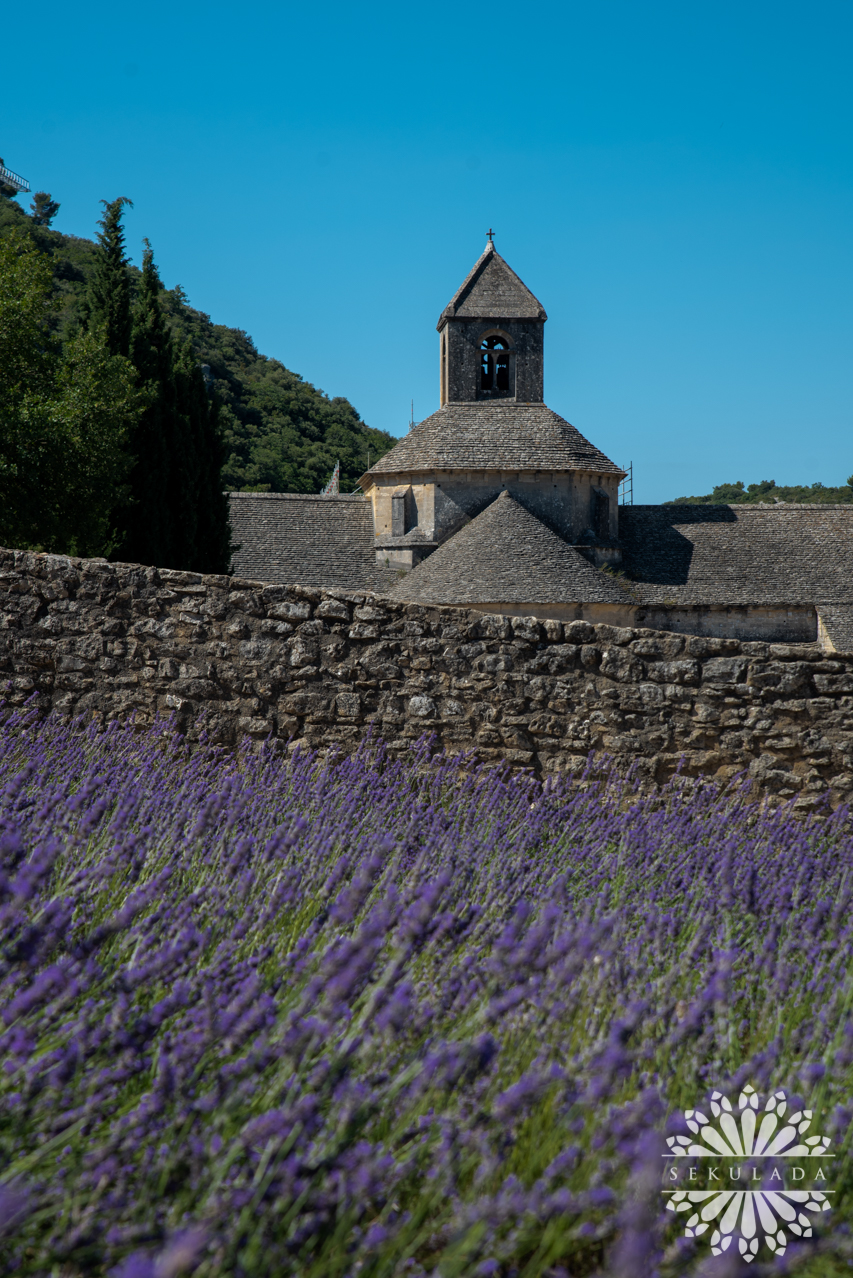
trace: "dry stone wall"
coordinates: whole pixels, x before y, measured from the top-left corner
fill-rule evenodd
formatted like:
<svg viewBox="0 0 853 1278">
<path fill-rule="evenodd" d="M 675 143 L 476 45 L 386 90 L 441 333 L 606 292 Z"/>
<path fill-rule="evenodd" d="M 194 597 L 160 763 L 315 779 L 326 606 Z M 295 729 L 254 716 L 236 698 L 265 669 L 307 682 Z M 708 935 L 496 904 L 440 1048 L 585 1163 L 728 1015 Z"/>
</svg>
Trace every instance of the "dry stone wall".
<svg viewBox="0 0 853 1278">
<path fill-rule="evenodd" d="M 394 750 L 403 752 L 425 733 L 434 733 L 444 747 L 543 773 L 582 768 L 591 751 L 606 752 L 623 768 L 633 763 L 646 781 L 662 781 L 680 767 L 688 776 L 711 775 L 724 779 L 745 770 L 763 790 L 807 808 L 846 799 L 853 786 L 853 654 L 824 654 L 814 645 L 776 645 L 574 622 L 544 621 L 395 603 L 370 595 L 26 553 L 0 551 L 0 681 L 7 708 L 33 700 L 42 710 L 105 720 L 135 715 L 140 725 L 172 713 L 189 737 L 203 730 L 224 744 L 272 736 L 284 743 L 352 750 L 370 727 Z"/>
</svg>

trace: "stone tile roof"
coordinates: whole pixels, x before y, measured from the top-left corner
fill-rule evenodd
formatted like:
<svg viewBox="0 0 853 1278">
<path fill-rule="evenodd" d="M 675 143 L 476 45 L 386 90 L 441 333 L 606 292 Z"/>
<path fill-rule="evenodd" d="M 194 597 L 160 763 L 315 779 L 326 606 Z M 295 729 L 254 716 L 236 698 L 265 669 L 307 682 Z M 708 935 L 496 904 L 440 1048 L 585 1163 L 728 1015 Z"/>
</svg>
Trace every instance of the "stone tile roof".
<svg viewBox="0 0 853 1278">
<path fill-rule="evenodd" d="M 505 493 L 406 576 L 376 564 L 371 505 L 360 497 L 231 493 L 230 508 L 235 541 L 234 572 L 240 576 L 272 583 L 318 585 L 388 593 L 397 599 L 436 604 L 601 602 L 708 606 L 817 604 L 831 640 L 839 650 L 853 651 L 853 505 L 701 506 L 636 506 L 619 508 L 625 572 L 634 581 L 627 591 L 611 581 L 520 504 Z"/>
<path fill-rule="evenodd" d="M 419 423 L 367 472 L 368 476 L 440 470 L 490 470 L 494 471 L 577 470 L 620 475 L 624 473 L 567 421 L 543 404 L 512 404 L 493 401 L 450 403 Z"/>
<path fill-rule="evenodd" d="M 521 319 L 548 319 L 544 308 L 490 243 L 442 314 L 437 327 L 441 329 L 446 321 L 452 318 Z"/>
<path fill-rule="evenodd" d="M 826 632 L 835 650 L 839 652 L 853 653 L 853 605 L 849 604 L 834 605 L 830 604 L 821 604 L 818 608 L 820 618 Z"/>
<path fill-rule="evenodd" d="M 398 581 L 398 574 L 378 566 L 375 561 L 372 507 L 363 497 L 256 493 L 232 493 L 228 495 L 234 540 L 239 547 L 233 558 L 233 572 L 238 576 L 271 583 L 345 587 L 350 589 L 382 591 Z"/>
<path fill-rule="evenodd" d="M 389 590 L 392 599 L 425 604 L 458 604 L 493 603 L 516 604 L 598 602 L 626 603 L 626 593 L 508 494 L 504 493 Z"/>
<path fill-rule="evenodd" d="M 718 604 L 853 603 L 853 505 L 781 504 L 772 506 L 629 506 L 619 508 L 619 531 L 625 572 L 639 584 L 637 588 L 646 603 Z"/>
</svg>

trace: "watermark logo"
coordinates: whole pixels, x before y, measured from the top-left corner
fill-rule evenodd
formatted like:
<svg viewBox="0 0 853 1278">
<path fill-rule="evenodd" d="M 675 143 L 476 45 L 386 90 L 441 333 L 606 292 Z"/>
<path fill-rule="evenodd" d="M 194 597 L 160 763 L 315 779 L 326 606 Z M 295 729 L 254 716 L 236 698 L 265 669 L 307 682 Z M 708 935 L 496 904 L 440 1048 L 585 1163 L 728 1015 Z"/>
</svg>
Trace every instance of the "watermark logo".
<svg viewBox="0 0 853 1278">
<path fill-rule="evenodd" d="M 785 1253 L 789 1233 L 803 1239 L 813 1235 L 810 1214 L 829 1211 L 828 1167 L 830 1137 L 809 1134 L 813 1119 L 812 1110 L 790 1112 L 785 1091 L 772 1092 L 761 1110 L 759 1094 L 750 1086 L 745 1087 L 738 1100 L 738 1113 L 721 1091 L 711 1095 L 712 1120 L 698 1110 L 685 1111 L 685 1120 L 692 1137 L 680 1135 L 668 1138 L 667 1208 L 678 1213 L 690 1213 L 685 1223 L 685 1235 L 697 1238 L 711 1229 L 710 1244 L 715 1256 L 727 1251 L 736 1237 L 740 1255 L 749 1263 L 757 1256 L 762 1237 L 769 1250 L 779 1256 Z"/>
</svg>

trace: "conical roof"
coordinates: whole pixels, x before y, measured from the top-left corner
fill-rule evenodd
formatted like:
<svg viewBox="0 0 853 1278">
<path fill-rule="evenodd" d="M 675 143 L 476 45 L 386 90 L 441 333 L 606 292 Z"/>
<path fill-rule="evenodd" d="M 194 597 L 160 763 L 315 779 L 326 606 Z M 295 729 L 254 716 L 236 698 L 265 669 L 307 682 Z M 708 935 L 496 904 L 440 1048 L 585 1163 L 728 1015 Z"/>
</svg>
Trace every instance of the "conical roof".
<svg viewBox="0 0 853 1278">
<path fill-rule="evenodd" d="M 371 468 L 364 477 L 442 470 L 565 471 L 577 470 L 621 476 L 625 473 L 561 416 L 543 404 L 515 404 L 496 401 L 448 404 L 419 423 Z"/>
<path fill-rule="evenodd" d="M 547 314 L 540 303 L 494 248 L 491 241 L 451 301 L 442 313 L 437 326 L 439 331 L 450 318 L 531 319 L 546 320 Z"/>
<path fill-rule="evenodd" d="M 438 605 L 457 605 L 491 603 L 522 604 L 582 603 L 595 602 L 625 604 L 624 591 L 505 491 L 482 512 L 404 577 L 389 593 L 390 598 L 408 602 Z"/>
</svg>

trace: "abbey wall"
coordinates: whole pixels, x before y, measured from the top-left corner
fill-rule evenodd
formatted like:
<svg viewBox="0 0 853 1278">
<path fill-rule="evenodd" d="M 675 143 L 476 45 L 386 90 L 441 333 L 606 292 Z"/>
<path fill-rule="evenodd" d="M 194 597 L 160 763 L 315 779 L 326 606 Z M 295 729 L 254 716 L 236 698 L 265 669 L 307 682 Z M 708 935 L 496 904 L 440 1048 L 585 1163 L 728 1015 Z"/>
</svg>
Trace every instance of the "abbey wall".
<svg viewBox="0 0 853 1278">
<path fill-rule="evenodd" d="M 680 767 L 687 776 L 708 775 L 724 780 L 745 771 L 761 789 L 806 809 L 844 801 L 853 789 L 853 654 L 823 654 L 817 646 L 744 642 L 577 621 L 539 620 L 391 602 L 375 595 L 293 586 L 0 550 L 0 680 L 6 707 L 32 703 L 42 710 L 103 721 L 133 715 L 141 725 L 171 714 L 191 738 L 203 729 L 225 745 L 272 736 L 286 745 L 352 750 L 370 728 L 397 753 L 428 732 L 450 751 L 471 751 L 481 760 L 547 773 L 583 768 L 590 751 L 607 752 L 621 769 L 634 764 L 645 781 L 662 781 Z"/>
</svg>

